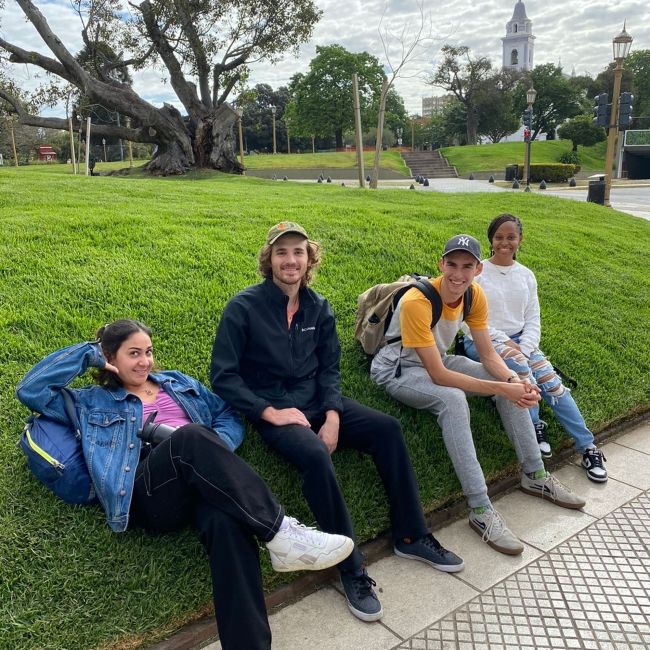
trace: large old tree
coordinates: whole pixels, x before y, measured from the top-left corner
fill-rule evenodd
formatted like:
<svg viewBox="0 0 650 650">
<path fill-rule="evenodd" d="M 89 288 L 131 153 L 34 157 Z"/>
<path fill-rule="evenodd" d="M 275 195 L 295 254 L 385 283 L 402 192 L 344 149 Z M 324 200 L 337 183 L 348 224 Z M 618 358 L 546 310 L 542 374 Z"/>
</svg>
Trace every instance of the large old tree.
<svg viewBox="0 0 650 650">
<path fill-rule="evenodd" d="M 8 53 L 10 62 L 36 66 L 75 87 L 87 100 L 131 118 L 132 127 L 104 125 L 94 127 L 94 133 L 157 145 L 156 153 L 146 167 L 154 174 L 179 174 L 193 167 L 210 167 L 230 172 L 241 172 L 232 143 L 233 126 L 238 117 L 226 100 L 239 83 L 246 79 L 249 64 L 264 59 L 271 61 L 307 41 L 321 13 L 311 0 L 157 0 L 146 0 L 125 5 L 119 0 L 71 0 L 81 20 L 81 33 L 86 55 L 95 59 L 93 66 L 83 65 L 50 27 L 45 17 L 31 0 L 15 0 L 54 57 L 26 50 L 0 38 L 0 49 Z M 162 71 L 184 109 L 185 116 L 169 103 L 159 109 L 143 99 L 116 73 L 129 67 L 137 70 L 153 65 Z M 0 102 L 15 112 L 22 124 L 63 129 L 67 128 L 67 120 L 35 115 L 8 87 L 0 85 Z"/>
</svg>

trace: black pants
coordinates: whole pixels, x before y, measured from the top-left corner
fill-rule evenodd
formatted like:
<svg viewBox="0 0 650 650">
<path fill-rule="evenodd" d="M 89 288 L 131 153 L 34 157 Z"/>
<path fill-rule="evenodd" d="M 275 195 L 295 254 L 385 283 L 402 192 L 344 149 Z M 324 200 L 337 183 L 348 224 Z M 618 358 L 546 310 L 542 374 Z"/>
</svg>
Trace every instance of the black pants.
<svg viewBox="0 0 650 650">
<path fill-rule="evenodd" d="M 388 496 L 393 536 L 418 538 L 428 533 L 419 498 L 419 491 L 398 419 L 364 406 L 349 398 L 343 398 L 343 410 L 340 416 L 339 447 L 348 447 L 371 455 Z M 296 425 L 276 426 L 261 420 L 255 423 L 264 441 L 298 469 L 302 478 L 302 492 L 322 530 L 355 538 L 352 523 L 342 494 L 338 485 L 330 454 L 324 442 L 316 435 L 325 418 L 325 413 L 304 412 L 313 428 Z M 354 552 L 338 566 L 340 570 L 357 570 L 364 560 L 361 553 L 356 546 Z"/>
<path fill-rule="evenodd" d="M 270 650 L 271 636 L 264 599 L 257 540 L 270 541 L 280 527 L 284 514 L 283 509 L 255 471 L 228 448 L 212 430 L 197 424 L 190 424 L 180 428 L 168 439 L 153 449 L 137 468 L 130 516 L 134 523 L 152 532 L 168 532 L 192 523 L 196 526 L 209 557 L 216 619 L 223 650 Z"/>
</svg>

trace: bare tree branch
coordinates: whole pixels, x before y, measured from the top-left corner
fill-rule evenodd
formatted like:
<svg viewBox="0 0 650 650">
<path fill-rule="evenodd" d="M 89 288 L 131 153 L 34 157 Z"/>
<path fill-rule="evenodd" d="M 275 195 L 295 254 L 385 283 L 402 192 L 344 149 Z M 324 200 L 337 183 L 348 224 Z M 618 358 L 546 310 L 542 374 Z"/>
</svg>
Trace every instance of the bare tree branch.
<svg viewBox="0 0 650 650">
<path fill-rule="evenodd" d="M 11 53 L 10 61 L 15 63 L 32 64 L 63 78 L 72 83 L 72 78 L 68 73 L 65 67 L 55 60 L 33 51 L 27 51 L 0 38 L 0 47 Z"/>
</svg>

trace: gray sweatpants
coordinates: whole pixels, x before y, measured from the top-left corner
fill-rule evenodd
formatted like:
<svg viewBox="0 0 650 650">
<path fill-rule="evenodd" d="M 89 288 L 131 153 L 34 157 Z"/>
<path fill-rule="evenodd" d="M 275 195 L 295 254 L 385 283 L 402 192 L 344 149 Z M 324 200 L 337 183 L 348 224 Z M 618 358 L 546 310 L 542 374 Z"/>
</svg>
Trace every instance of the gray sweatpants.
<svg viewBox="0 0 650 650">
<path fill-rule="evenodd" d="M 454 387 L 439 386 L 433 383 L 423 366 L 402 364 L 401 376 L 397 378 L 376 358 L 371 371 L 371 376 L 376 383 L 384 387 L 390 396 L 414 408 L 426 409 L 436 415 L 441 428 L 444 442 L 470 508 L 488 505 L 487 486 L 476 454 L 470 426 L 470 414 L 466 395 L 474 395 Z M 531 419 L 527 409 L 520 408 L 505 398 L 496 396 L 496 405 L 504 426 L 524 472 L 531 473 L 544 467 Z M 448 369 L 480 379 L 495 380 L 481 364 L 462 356 L 448 355 L 443 358 L 443 363 Z"/>
</svg>

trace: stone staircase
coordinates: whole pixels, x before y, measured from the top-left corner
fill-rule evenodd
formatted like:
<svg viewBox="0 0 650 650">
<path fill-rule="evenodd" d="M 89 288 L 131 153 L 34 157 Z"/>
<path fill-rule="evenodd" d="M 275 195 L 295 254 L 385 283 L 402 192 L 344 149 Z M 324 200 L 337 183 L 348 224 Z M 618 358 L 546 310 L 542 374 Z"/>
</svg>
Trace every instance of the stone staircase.
<svg viewBox="0 0 650 650">
<path fill-rule="evenodd" d="M 458 175 L 455 167 L 449 165 L 448 161 L 442 156 L 438 150 L 433 151 L 405 152 L 401 154 L 413 177 L 421 176 L 425 178 L 457 178 Z"/>
</svg>

